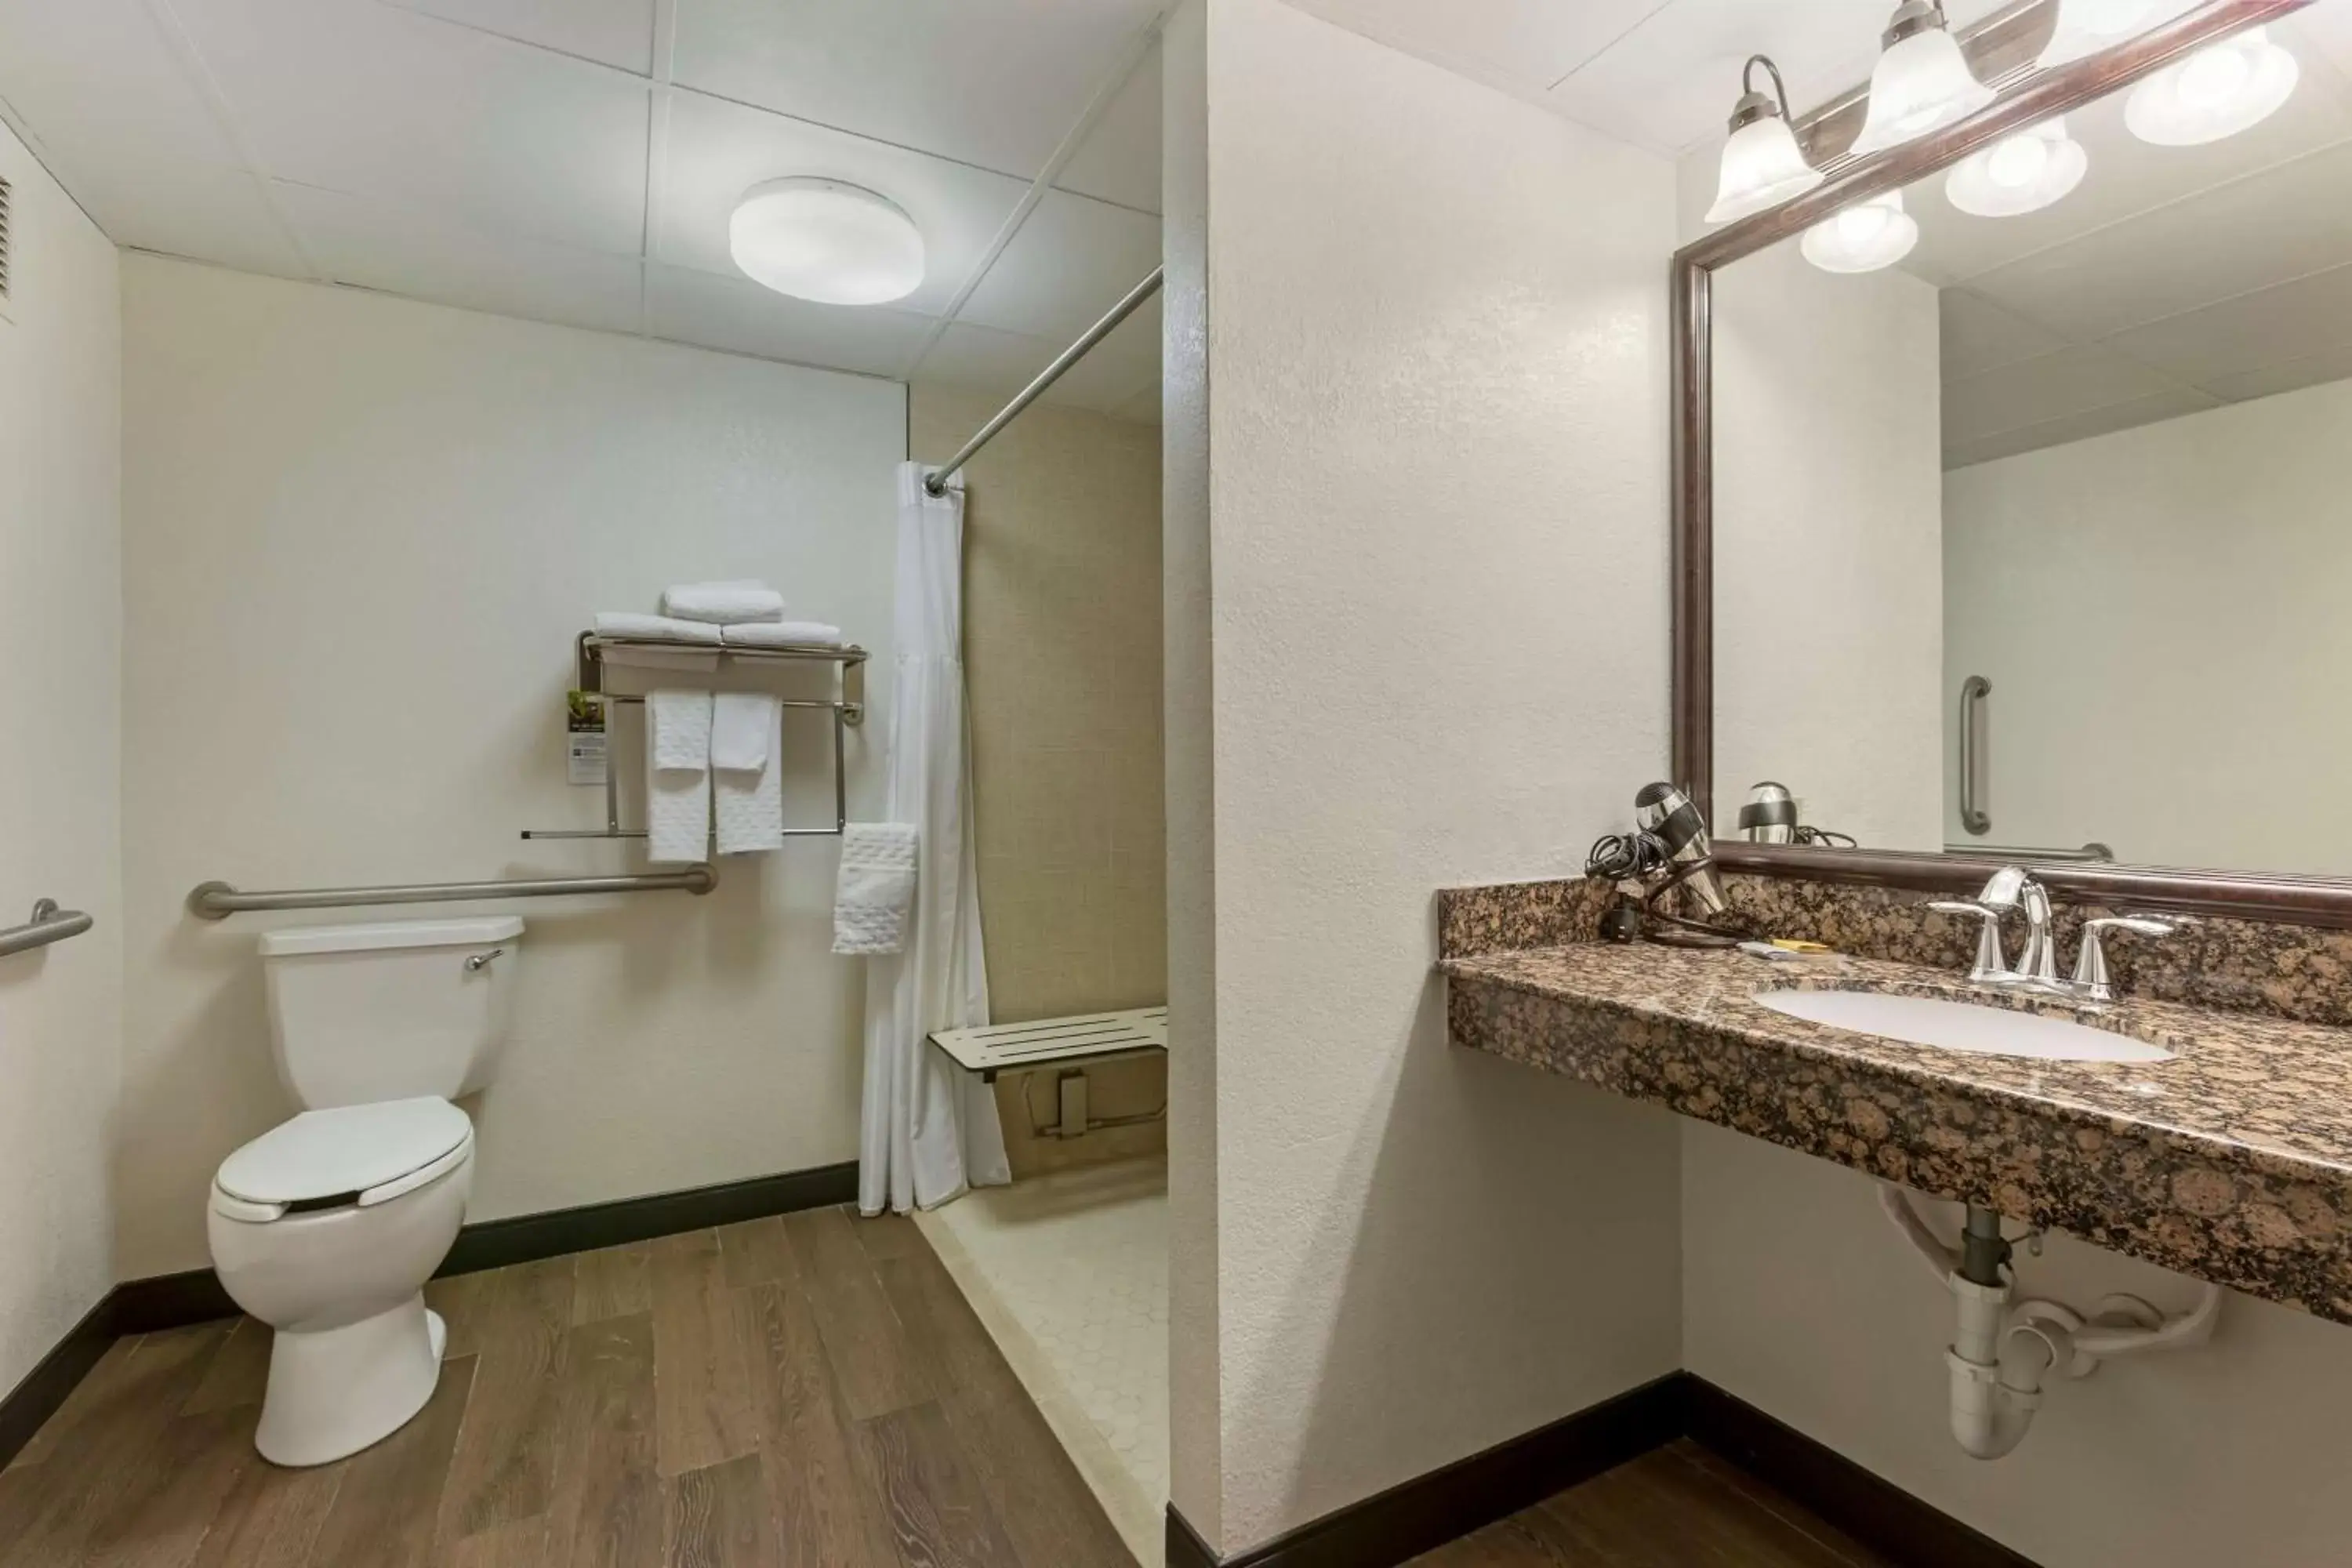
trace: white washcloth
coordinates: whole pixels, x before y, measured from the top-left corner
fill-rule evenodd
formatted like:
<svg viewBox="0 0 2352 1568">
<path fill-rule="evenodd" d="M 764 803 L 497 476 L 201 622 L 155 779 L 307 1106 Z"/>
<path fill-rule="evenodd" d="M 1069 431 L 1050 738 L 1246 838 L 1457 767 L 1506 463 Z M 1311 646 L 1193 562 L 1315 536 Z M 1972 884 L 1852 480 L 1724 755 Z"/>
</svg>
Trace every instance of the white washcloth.
<svg viewBox="0 0 2352 1568">
<path fill-rule="evenodd" d="M 661 607 L 666 616 L 714 624 L 782 621 L 784 610 L 782 595 L 761 582 L 743 580 L 674 584 L 664 590 Z"/>
<path fill-rule="evenodd" d="M 712 820 L 709 769 L 713 707 L 709 691 L 665 690 L 653 691 L 646 699 L 646 790 L 649 858 L 656 862 L 698 862 L 707 855 Z"/>
<path fill-rule="evenodd" d="M 729 624 L 723 629 L 723 641 L 728 645 L 754 647 L 803 646 L 839 646 L 843 637 L 839 626 L 824 623 L 790 620 Z"/>
<path fill-rule="evenodd" d="M 594 628 L 598 636 L 631 638 L 648 638 L 717 645 L 722 641 L 721 629 L 708 623 L 636 612 L 597 611 Z"/>
<path fill-rule="evenodd" d="M 782 709 L 773 694 L 725 692 L 716 696 L 710 751 L 717 847 L 721 855 L 780 850 L 783 841 L 781 747 L 778 728 Z"/>
<path fill-rule="evenodd" d="M 919 828 L 911 824 L 849 824 L 843 830 L 836 896 L 834 952 L 837 954 L 888 954 L 904 950 L 907 920 L 916 887 Z"/>
</svg>

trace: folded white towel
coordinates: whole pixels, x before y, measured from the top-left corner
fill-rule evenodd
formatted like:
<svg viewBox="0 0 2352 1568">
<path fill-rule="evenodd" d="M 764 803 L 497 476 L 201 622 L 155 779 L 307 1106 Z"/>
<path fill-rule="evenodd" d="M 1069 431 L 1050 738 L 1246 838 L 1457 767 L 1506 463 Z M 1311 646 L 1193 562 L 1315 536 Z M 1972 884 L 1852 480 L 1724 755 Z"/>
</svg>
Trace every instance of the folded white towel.
<svg viewBox="0 0 2352 1568">
<path fill-rule="evenodd" d="M 839 646 L 843 638 L 840 627 L 829 624 L 808 621 L 783 620 L 728 624 L 723 629 L 723 641 L 728 645 L 754 647 Z"/>
<path fill-rule="evenodd" d="M 901 952 L 905 945 L 906 927 L 917 880 L 919 830 L 913 824 L 848 824 L 843 831 L 836 894 L 835 954 L 883 954 Z"/>
<path fill-rule="evenodd" d="M 778 726 L 781 714 L 780 700 L 769 693 L 730 693 L 716 697 L 711 745 L 712 785 L 718 851 L 723 855 L 779 850 L 783 844 L 782 770 Z"/>
<path fill-rule="evenodd" d="M 662 607 L 666 616 L 714 624 L 782 621 L 784 610 L 782 597 L 772 588 L 757 581 L 733 580 L 671 585 L 663 592 Z"/>
<path fill-rule="evenodd" d="M 722 641 L 721 628 L 705 622 L 635 612 L 597 611 L 594 630 L 601 637 L 659 639 L 716 645 Z"/>
<path fill-rule="evenodd" d="M 709 764 L 713 702 L 709 691 L 656 690 L 646 698 L 646 789 L 649 858 L 656 862 L 698 862 L 707 855 L 711 826 Z"/>
</svg>

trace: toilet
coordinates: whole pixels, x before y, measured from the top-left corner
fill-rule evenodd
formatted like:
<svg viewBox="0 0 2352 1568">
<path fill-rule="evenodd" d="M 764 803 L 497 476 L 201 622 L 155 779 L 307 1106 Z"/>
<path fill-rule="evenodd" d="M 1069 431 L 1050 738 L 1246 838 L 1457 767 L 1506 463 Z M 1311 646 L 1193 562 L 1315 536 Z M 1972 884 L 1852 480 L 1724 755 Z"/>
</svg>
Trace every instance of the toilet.
<svg viewBox="0 0 2352 1568">
<path fill-rule="evenodd" d="M 472 1177 L 474 1136 L 469 1118 L 451 1101 L 489 1082 L 507 1036 L 523 921 L 499 916 L 287 930 L 260 938 L 274 1064 L 299 1114 L 234 1152 L 219 1166 L 209 1198 L 208 1236 L 216 1273 L 232 1300 L 275 1332 L 256 1446 L 264 1458 L 282 1466 L 314 1466 L 349 1456 L 397 1430 L 427 1403 L 437 1379 L 446 1328 L 424 1304 L 422 1288 L 448 1252 L 463 1222 Z"/>
</svg>

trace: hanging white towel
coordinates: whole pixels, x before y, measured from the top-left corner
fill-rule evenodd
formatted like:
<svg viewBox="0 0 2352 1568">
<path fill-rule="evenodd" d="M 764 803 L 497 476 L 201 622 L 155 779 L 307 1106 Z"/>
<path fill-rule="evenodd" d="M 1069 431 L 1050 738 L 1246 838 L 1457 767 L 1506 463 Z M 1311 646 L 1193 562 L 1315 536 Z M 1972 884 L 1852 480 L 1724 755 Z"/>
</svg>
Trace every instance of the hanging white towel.
<svg viewBox="0 0 2352 1568">
<path fill-rule="evenodd" d="M 699 862 L 707 855 L 711 826 L 709 767 L 713 706 L 709 691 L 665 689 L 650 693 L 646 701 L 647 779 L 646 789 L 649 858 L 656 862 Z"/>
<path fill-rule="evenodd" d="M 665 616 L 721 625 L 737 623 L 774 622 L 783 619 L 784 606 L 782 595 L 765 584 L 747 579 L 669 585 L 663 593 L 662 606 Z"/>
<path fill-rule="evenodd" d="M 757 647 L 798 646 L 839 646 L 843 637 L 839 626 L 825 623 L 787 620 L 730 624 L 723 627 L 723 640 L 727 645 Z"/>
<path fill-rule="evenodd" d="M 782 710 L 778 698 L 769 693 L 723 692 L 715 697 L 709 752 L 718 851 L 723 855 L 779 850 L 783 843 L 781 740 L 778 730 Z"/>
<path fill-rule="evenodd" d="M 891 954 L 904 951 L 907 922 L 917 883 L 918 826 L 908 824 L 849 824 L 843 830 L 836 894 L 835 954 Z"/>
<path fill-rule="evenodd" d="M 637 612 L 599 611 L 595 616 L 594 629 L 600 637 L 661 639 L 718 646 L 722 640 L 721 629 L 709 623 Z"/>
</svg>

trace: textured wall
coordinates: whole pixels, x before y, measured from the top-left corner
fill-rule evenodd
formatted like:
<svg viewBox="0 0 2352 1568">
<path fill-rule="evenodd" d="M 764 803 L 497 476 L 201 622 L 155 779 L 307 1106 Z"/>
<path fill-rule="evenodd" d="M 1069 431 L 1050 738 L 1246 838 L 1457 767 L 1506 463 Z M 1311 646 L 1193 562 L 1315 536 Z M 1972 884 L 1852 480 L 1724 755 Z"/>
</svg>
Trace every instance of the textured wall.
<svg viewBox="0 0 2352 1568">
<path fill-rule="evenodd" d="M 0 127 L 0 176 L 12 184 L 12 298 L 0 303 L 0 669 L 6 672 L 7 737 L 0 760 L 0 927 L 24 921 L 36 897 L 50 897 L 97 917 L 93 931 L 34 953 L 0 959 L 0 1394 L 14 1386 L 112 1284 L 110 1157 L 121 1075 L 122 913 L 120 828 L 121 312 L 116 251 L 6 129 Z"/>
<path fill-rule="evenodd" d="M 992 1016 L 1003 1022 L 1164 1004 L 1167 996 L 1162 704 L 1160 428 L 1088 412 L 1038 405 L 1001 433 L 967 468 L 965 647 L 979 862 Z M 1103 1131 L 1072 1142 L 1032 1135 L 1032 1123 L 1056 1121 L 1055 1071 L 1001 1077 L 997 1093 L 1015 1176 L 1165 1150 L 1164 1122 Z M 919 384 L 910 390 L 911 448 L 933 461 L 953 451 L 1002 406 L 999 398 Z M 1092 1117 L 1150 1116 L 1165 1103 L 1166 1063 L 1139 1059 L 1088 1068 Z"/>
<path fill-rule="evenodd" d="M 274 924 L 384 918 L 350 911 L 194 922 L 180 902 L 204 879 L 276 888 L 584 872 L 641 866 L 636 846 L 517 842 L 520 827 L 593 826 L 602 793 L 565 784 L 562 716 L 572 636 L 600 606 L 652 606 L 662 584 L 683 578 L 761 575 L 875 650 L 874 717 L 853 737 L 852 815 L 872 810 L 887 716 L 895 465 L 905 450 L 904 388 L 892 384 L 135 257 L 126 263 L 125 475 L 128 1038 L 121 1186 L 123 1271 L 133 1276 L 205 1264 L 204 1192 L 220 1158 L 289 1110 L 271 1070 L 255 933 Z M 828 954 L 835 841 L 821 837 L 750 864 L 729 861 L 717 893 L 530 901 L 513 1037 L 499 1080 L 482 1097 L 474 1217 L 488 1218 L 795 1169 L 856 1155 L 863 982 L 857 964 Z M 829 725 L 796 717 L 784 793 L 798 822 L 830 820 Z M 635 755 L 634 721 L 615 747 Z"/>
<path fill-rule="evenodd" d="M 1204 758 L 1200 716 L 1170 714 L 1171 853 L 1213 847 L 1213 1003 L 1214 1081 L 1214 1169 L 1187 1161 L 1178 1122 L 1178 1184 L 1214 1183 L 1217 1432 L 1204 1436 L 1197 1404 L 1178 1405 L 1178 1506 L 1198 1507 L 1195 1456 L 1217 1450 L 1216 1542 L 1229 1552 L 1668 1372 L 1677 1363 L 1676 1139 L 1669 1118 L 1445 1047 L 1435 957 L 1433 890 L 1448 883 L 1573 868 L 1596 822 L 1613 820 L 1664 757 L 1664 640 L 1591 606 L 1664 603 L 1664 258 L 1675 232 L 1669 166 L 1270 0 L 1208 0 L 1205 212 L 1171 194 L 1171 450 L 1192 450 L 1191 265 L 1177 230 L 1204 223 L 1210 504 L 1203 531 L 1170 482 L 1170 665 L 1197 676 L 1203 647 L 1214 671 Z M 1176 1005 L 1199 1007 L 1202 961 L 1185 901 L 1171 897 Z M 1197 1376 L 1205 1312 L 1179 1300 L 1174 1365 Z M 1171 104 L 1183 37 L 1169 40 Z"/>
</svg>

